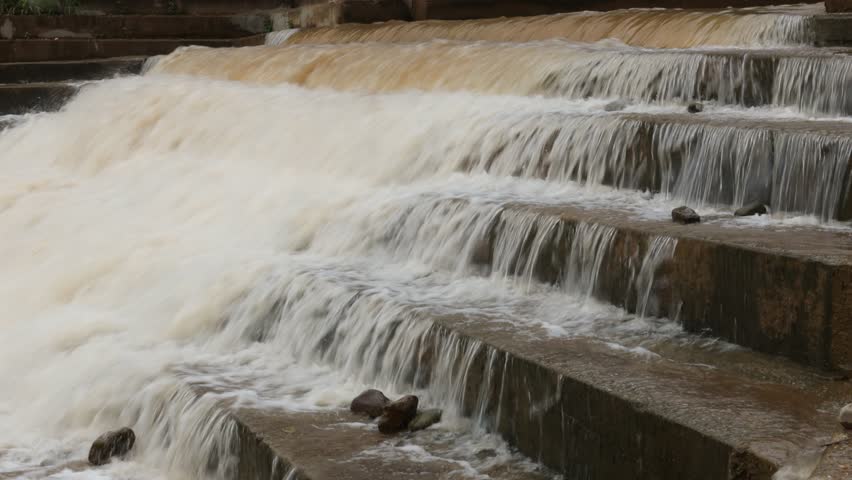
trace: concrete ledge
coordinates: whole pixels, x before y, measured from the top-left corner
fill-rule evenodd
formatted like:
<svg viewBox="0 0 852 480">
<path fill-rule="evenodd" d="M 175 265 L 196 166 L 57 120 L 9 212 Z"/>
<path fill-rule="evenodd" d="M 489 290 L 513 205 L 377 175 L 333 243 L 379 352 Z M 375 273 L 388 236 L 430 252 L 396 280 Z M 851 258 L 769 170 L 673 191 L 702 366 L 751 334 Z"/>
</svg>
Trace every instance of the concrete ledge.
<svg viewBox="0 0 852 480">
<path fill-rule="evenodd" d="M 516 265 L 516 274 L 526 265 L 532 265 L 532 275 L 542 281 L 559 284 L 566 278 L 569 257 L 581 223 L 613 230 L 612 240 L 602 260 L 599 278 L 592 291 L 597 297 L 633 312 L 639 311 L 641 299 L 636 288 L 640 269 L 658 238 L 669 238 L 677 241 L 671 256 L 662 257 L 651 273 L 650 291 L 658 306 L 650 314 L 676 319 L 689 331 L 716 336 L 759 351 L 787 356 L 800 362 L 824 368 L 852 369 L 852 237 L 844 231 L 786 228 L 781 229 L 726 226 L 717 222 L 683 226 L 667 221 L 639 220 L 619 211 L 583 210 L 572 207 L 546 207 L 514 205 L 503 210 L 531 217 L 540 225 L 550 225 L 555 220 L 559 228 L 537 228 L 522 230 L 503 216 L 494 221 L 475 261 L 491 265 Z M 498 243 L 522 231 L 527 238 L 516 243 L 521 249 L 508 254 L 527 260 L 521 263 L 509 258 L 497 258 Z M 537 245 L 537 256 L 530 258 L 529 245 Z"/>
<path fill-rule="evenodd" d="M 240 45 L 240 40 L 228 39 L 81 39 L 63 38 L 55 40 L 0 40 L 0 62 L 34 62 L 79 60 L 93 58 L 104 58 L 134 56 L 147 56 L 167 54 L 181 46 L 196 45 L 214 47 L 228 47 Z"/>
<path fill-rule="evenodd" d="M 0 84 L 19 83 L 34 83 L 57 82 L 74 80 L 79 81 L 102 79 L 117 75 L 127 75 L 140 73 L 146 57 L 129 57 L 98 60 L 47 62 L 0 63 Z"/>
<path fill-rule="evenodd" d="M 79 87 L 75 85 L 58 83 L 36 83 L 32 84 L 10 85 L 0 85 L 0 115 L 13 114 L 21 114 L 36 111 L 52 111 L 60 109 L 67 101 L 77 93 Z"/>
<path fill-rule="evenodd" d="M 245 14 L 230 16 L 147 15 L 107 15 L 103 16 L 87 15 L 64 15 L 58 16 L 30 15 L 0 16 L 0 35 L 3 39 L 104 38 L 200 38 L 213 39 L 234 38 L 267 32 L 271 25 L 268 16 L 257 14 Z"/>
</svg>

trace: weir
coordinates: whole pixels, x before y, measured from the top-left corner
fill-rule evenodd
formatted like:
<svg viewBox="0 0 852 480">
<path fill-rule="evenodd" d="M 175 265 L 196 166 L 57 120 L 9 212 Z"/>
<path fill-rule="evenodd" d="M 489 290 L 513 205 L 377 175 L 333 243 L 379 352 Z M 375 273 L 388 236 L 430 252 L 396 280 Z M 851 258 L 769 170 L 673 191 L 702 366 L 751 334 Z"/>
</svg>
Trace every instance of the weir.
<svg viewBox="0 0 852 480">
<path fill-rule="evenodd" d="M 814 48 L 726 50 L 716 48 L 684 50 L 597 46 L 560 41 L 545 41 L 525 43 L 434 41 L 428 43 L 410 44 L 381 43 L 326 45 L 282 45 L 278 48 L 257 47 L 229 50 L 194 48 L 181 49 L 157 61 L 151 69 L 152 73 L 185 74 L 265 84 L 291 83 L 313 88 L 382 92 L 412 90 L 472 91 L 493 94 L 540 95 L 573 99 L 594 98 L 611 98 L 651 104 L 696 101 L 713 101 L 725 105 L 792 107 L 811 114 L 848 115 L 852 112 L 850 60 L 847 50 L 824 51 Z"/>
<path fill-rule="evenodd" d="M 40 94 L 40 82 L 18 82 L 25 71 L 62 84 L 65 97 L 34 111 L 9 104 L 0 118 L 0 305 L 7 307 L 0 321 L 0 384 L 15 386 L 0 395 L 0 477 L 272 479 L 487 478 L 499 480 L 612 479 L 773 479 L 846 478 L 851 443 L 836 414 L 852 397 L 852 172 L 852 60 L 841 31 L 847 16 L 829 16 L 821 5 L 716 10 L 641 9 L 457 21 L 394 22 L 272 32 L 262 46 L 232 48 L 184 47 L 162 57 L 0 65 L 6 88 Z M 378 433 L 376 421 L 348 412 L 349 402 L 365 389 L 380 389 L 391 399 L 417 394 L 420 409 L 442 409 L 441 421 L 420 432 Z M 131 426 L 139 440 L 130 454 L 98 468 L 85 463 L 88 446 L 101 432 Z M 225 18 L 200 16 L 190 22 L 203 45 L 207 23 L 217 29 L 212 46 L 248 45 L 258 37 L 234 39 L 247 29 Z M 137 18 L 74 19 L 80 28 L 146 24 Z M 684 204 L 698 211 L 700 223 L 676 224 L 671 211 Z M 62 19 L 14 19 L 35 32 Z M 256 22 L 287 16 L 289 11 L 252 14 Z M 160 32 L 171 35 L 181 22 L 168 20 Z M 81 49 L 111 43 L 80 38 Z"/>
<path fill-rule="evenodd" d="M 776 12 L 769 7 L 764 11 L 715 11 L 647 9 L 570 13 L 531 17 L 458 21 L 391 22 L 366 25 L 343 25 L 331 28 L 307 29 L 283 33 L 282 38 L 289 43 L 302 43 L 399 42 L 414 42 L 435 39 L 509 41 L 523 42 L 559 38 L 582 42 L 595 42 L 607 39 L 613 39 L 629 45 L 664 48 L 686 48 L 707 45 L 798 45 L 816 41 L 811 24 L 813 15 L 824 12 L 820 4 L 787 11 L 781 6 Z M 272 34 L 268 42 L 277 43 L 278 35 Z"/>
</svg>

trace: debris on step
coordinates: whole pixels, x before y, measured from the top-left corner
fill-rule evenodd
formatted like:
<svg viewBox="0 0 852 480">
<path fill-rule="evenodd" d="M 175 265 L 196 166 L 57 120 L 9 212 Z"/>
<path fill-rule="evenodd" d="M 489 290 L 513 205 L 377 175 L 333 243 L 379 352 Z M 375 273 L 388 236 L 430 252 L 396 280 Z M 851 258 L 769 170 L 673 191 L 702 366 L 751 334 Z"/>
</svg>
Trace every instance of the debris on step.
<svg viewBox="0 0 852 480">
<path fill-rule="evenodd" d="M 687 107 L 687 108 L 688 113 L 694 114 L 702 112 L 704 108 L 702 104 L 697 102 L 691 102 Z"/>
<path fill-rule="evenodd" d="M 610 112 L 621 111 L 627 108 L 627 104 L 624 101 L 618 100 L 607 103 L 603 108 L 605 112 Z"/>
<path fill-rule="evenodd" d="M 678 223 L 684 224 L 699 223 L 700 221 L 700 216 L 692 209 L 686 206 L 682 206 L 676 208 L 672 210 L 672 220 Z"/>
<path fill-rule="evenodd" d="M 426 409 L 426 410 L 419 411 L 409 425 L 409 430 L 413 432 L 423 430 L 431 426 L 440 422 L 442 417 L 442 409 Z"/>
<path fill-rule="evenodd" d="M 103 465 L 110 462 L 111 458 L 117 456 L 123 456 L 129 452 L 134 446 L 136 438 L 134 431 L 126 427 L 118 430 L 104 433 L 94 441 L 90 449 L 88 456 L 89 463 L 96 466 Z"/>
<path fill-rule="evenodd" d="M 746 205 L 740 208 L 735 211 L 734 215 L 738 217 L 758 215 L 764 215 L 768 214 L 768 210 L 766 205 L 762 203 L 759 202 Z"/>
<path fill-rule="evenodd" d="M 391 434 L 399 432 L 406 429 L 417 414 L 418 401 L 418 397 L 411 395 L 407 395 L 394 402 L 387 405 L 384 409 L 383 415 L 378 419 L 378 427 L 380 432 L 384 434 Z"/>
<path fill-rule="evenodd" d="M 366 414 L 371 418 L 375 418 L 382 415 L 386 406 L 391 402 L 380 390 L 370 389 L 363 392 L 353 399 L 350 405 L 350 412 L 358 414 Z"/>
</svg>

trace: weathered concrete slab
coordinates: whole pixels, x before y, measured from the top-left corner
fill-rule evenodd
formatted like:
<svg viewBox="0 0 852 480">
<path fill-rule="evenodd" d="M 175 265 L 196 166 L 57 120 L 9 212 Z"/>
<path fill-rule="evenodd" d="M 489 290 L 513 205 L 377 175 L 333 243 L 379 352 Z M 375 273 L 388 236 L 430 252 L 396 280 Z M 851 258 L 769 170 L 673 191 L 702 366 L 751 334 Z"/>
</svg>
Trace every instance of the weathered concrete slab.
<svg viewBox="0 0 852 480">
<path fill-rule="evenodd" d="M 75 61 L 0 63 L 0 84 L 61 82 L 73 80 L 80 81 L 101 79 L 119 75 L 139 74 L 146 58 L 147 57 L 126 57 L 117 58 Z"/>
<path fill-rule="evenodd" d="M 267 32 L 271 26 L 268 16 L 260 14 L 242 14 L 238 15 L 199 16 L 185 15 L 14 15 L 0 16 L 0 38 L 6 39 L 103 38 L 200 38 L 212 39 L 235 38 Z"/>
<path fill-rule="evenodd" d="M 800 362 L 824 368 L 852 369 L 852 236 L 848 231 L 789 227 L 783 228 L 734 226 L 720 221 L 683 226 L 669 221 L 644 220 L 619 210 L 587 210 L 566 206 L 513 205 L 505 210 L 539 217 L 546 222 L 556 221 L 560 227 L 549 230 L 535 241 L 537 256 L 527 261 L 535 277 L 546 282 L 559 283 L 564 280 L 572 243 L 580 224 L 599 225 L 613 230 L 613 238 L 600 267 L 600 276 L 594 288 L 596 297 L 635 312 L 641 301 L 635 288 L 639 269 L 657 238 L 669 238 L 678 241 L 671 257 L 663 259 L 653 272 L 652 295 L 659 301 L 656 315 L 677 319 L 687 331 L 710 334 L 759 351 L 787 356 Z M 497 260 L 496 242 L 501 234 L 510 235 L 513 224 L 498 219 L 493 224 L 477 261 L 493 265 Z M 525 249 L 511 254 L 530 257 L 529 247 L 539 231 L 532 229 L 525 233 L 531 238 L 517 243 Z"/>
<path fill-rule="evenodd" d="M 79 86 L 65 83 L 30 83 L 32 84 L 0 85 L 0 115 L 19 114 L 35 111 L 52 111 L 60 109 L 79 90 Z"/>
<path fill-rule="evenodd" d="M 215 47 L 228 47 L 241 44 L 239 39 L 99 39 L 59 38 L 55 40 L 40 39 L 16 40 L 0 40 L 0 62 L 29 62 L 60 61 L 133 56 L 149 56 L 169 53 L 181 46 L 196 45 Z"/>
</svg>

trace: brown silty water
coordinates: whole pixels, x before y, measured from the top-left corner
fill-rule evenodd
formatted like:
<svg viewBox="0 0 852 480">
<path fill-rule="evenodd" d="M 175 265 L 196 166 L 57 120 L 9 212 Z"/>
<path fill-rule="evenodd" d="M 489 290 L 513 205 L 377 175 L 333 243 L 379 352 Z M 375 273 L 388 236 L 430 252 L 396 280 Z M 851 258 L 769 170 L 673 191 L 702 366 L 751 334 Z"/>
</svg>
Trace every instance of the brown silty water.
<svg viewBox="0 0 852 480">
<path fill-rule="evenodd" d="M 608 12 L 587 12 L 527 17 L 455 21 L 392 22 L 363 25 L 348 24 L 330 28 L 306 29 L 282 37 L 289 43 L 410 42 L 434 39 L 511 41 L 523 42 L 559 38 L 582 42 L 595 42 L 610 38 L 631 45 L 664 48 L 686 48 L 704 45 L 757 45 L 802 44 L 809 40 L 807 14 L 825 13 L 820 4 L 811 6 L 720 11 L 670 10 L 620 10 Z"/>
</svg>

